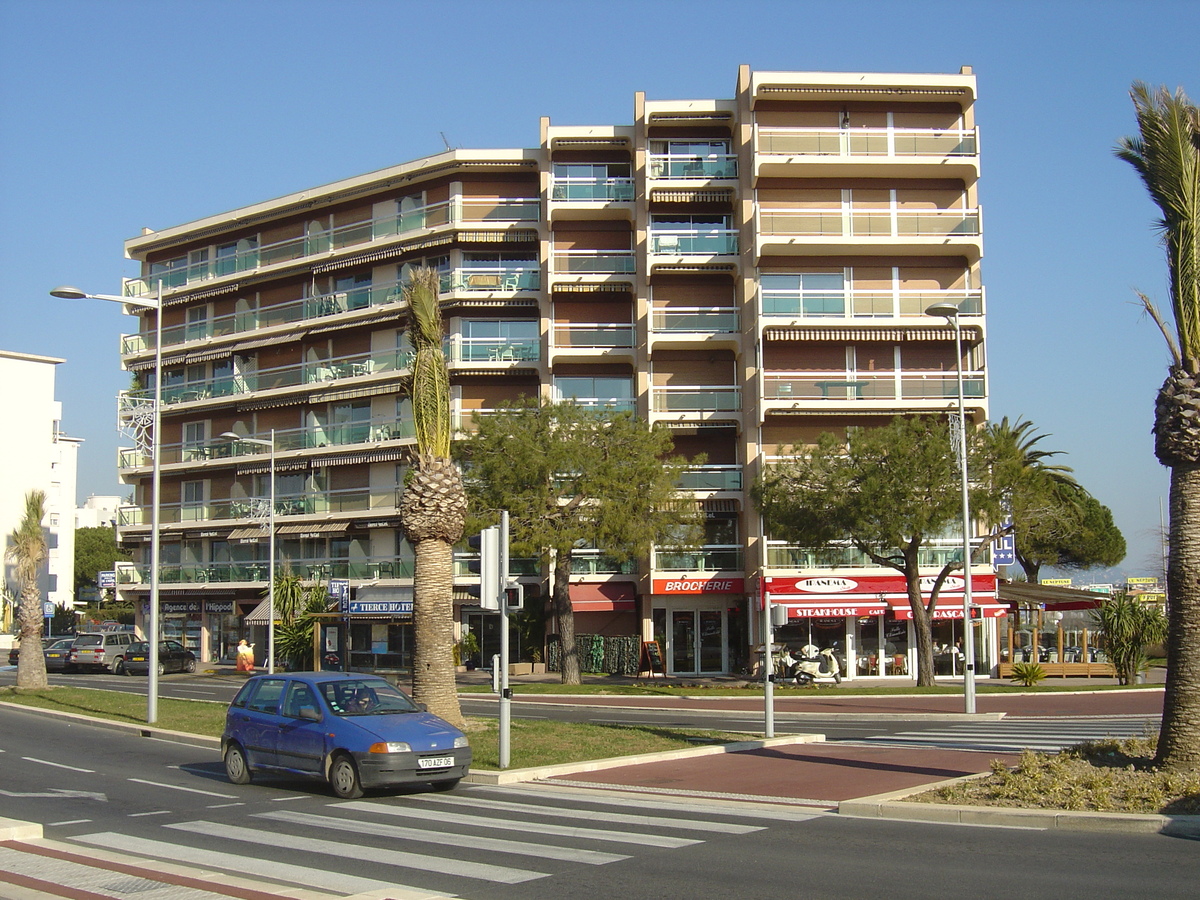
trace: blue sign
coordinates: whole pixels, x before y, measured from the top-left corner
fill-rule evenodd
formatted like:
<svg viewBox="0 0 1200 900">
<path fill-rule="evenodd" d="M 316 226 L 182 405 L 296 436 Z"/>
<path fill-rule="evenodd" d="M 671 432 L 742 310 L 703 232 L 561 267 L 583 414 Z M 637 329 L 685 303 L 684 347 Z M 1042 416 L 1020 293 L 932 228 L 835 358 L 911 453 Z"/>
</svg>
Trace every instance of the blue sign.
<svg viewBox="0 0 1200 900">
<path fill-rule="evenodd" d="M 993 566 L 1007 566 L 1016 565 L 1015 542 L 1015 535 L 1011 530 L 1002 536 L 993 544 L 992 555 Z M 1011 529 L 1012 523 L 1009 519 L 1002 526 Z"/>
<path fill-rule="evenodd" d="M 99 589 L 116 589 L 116 571 L 102 571 L 97 573 L 97 585 Z"/>
<path fill-rule="evenodd" d="M 355 600 L 349 601 L 348 609 L 349 615 L 399 616 L 404 615 L 411 615 L 413 611 L 413 602 L 410 598 L 405 600 Z"/>
<path fill-rule="evenodd" d="M 330 599 L 336 601 L 339 607 L 339 611 L 344 614 L 348 611 L 348 606 L 350 594 L 350 585 L 349 580 L 343 579 L 331 579 L 328 584 L 328 592 Z"/>
</svg>

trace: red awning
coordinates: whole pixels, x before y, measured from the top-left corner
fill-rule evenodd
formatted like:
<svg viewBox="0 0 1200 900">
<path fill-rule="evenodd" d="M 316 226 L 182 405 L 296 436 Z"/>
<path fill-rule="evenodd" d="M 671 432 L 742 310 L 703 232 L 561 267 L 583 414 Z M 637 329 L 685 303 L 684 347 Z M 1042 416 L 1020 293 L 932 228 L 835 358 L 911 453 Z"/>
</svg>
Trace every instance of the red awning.
<svg viewBox="0 0 1200 900">
<path fill-rule="evenodd" d="M 575 583 L 569 586 L 570 599 L 575 612 L 635 611 L 636 607 L 636 587 L 632 582 Z"/>
<path fill-rule="evenodd" d="M 854 602 L 814 604 L 796 604 L 784 602 L 776 605 L 783 606 L 787 611 L 788 618 L 834 618 L 876 616 L 885 614 L 889 608 L 887 602 Z"/>
<path fill-rule="evenodd" d="M 964 617 L 964 607 L 960 596 L 954 601 L 947 603 L 944 598 L 939 600 L 939 604 L 934 610 L 933 619 L 938 620 L 956 619 L 961 621 Z M 977 609 L 981 618 L 1002 618 L 1011 610 L 1007 605 L 991 603 L 973 603 L 973 607 Z M 908 603 L 903 601 L 891 600 L 892 608 L 897 620 L 907 620 L 912 619 L 912 611 Z"/>
</svg>

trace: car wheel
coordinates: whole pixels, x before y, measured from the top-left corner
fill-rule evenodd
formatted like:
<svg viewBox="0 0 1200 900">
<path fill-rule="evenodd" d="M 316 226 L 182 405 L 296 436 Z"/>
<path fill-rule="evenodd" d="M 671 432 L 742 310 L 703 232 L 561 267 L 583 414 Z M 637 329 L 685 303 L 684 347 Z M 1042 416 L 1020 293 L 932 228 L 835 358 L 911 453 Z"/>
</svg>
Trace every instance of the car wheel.
<svg viewBox="0 0 1200 900">
<path fill-rule="evenodd" d="M 227 776 L 230 782 L 241 785 L 250 783 L 252 779 L 252 773 L 248 765 L 244 751 L 238 744 L 232 743 L 227 747 L 224 757 L 224 763 Z"/>
<path fill-rule="evenodd" d="M 461 779 L 456 778 L 432 782 L 431 786 L 434 791 L 443 792 L 453 790 L 459 783 Z"/>
<path fill-rule="evenodd" d="M 183 667 L 183 672 L 190 674 L 195 673 L 197 666 L 195 658 L 191 658 L 186 660 Z"/>
<path fill-rule="evenodd" d="M 364 794 L 357 770 L 353 760 L 344 754 L 340 754 L 332 762 L 329 773 L 329 782 L 335 794 L 342 799 L 358 799 Z"/>
<path fill-rule="evenodd" d="M 162 676 L 165 672 L 165 665 L 161 662 L 159 662 L 156 667 L 157 675 Z"/>
<path fill-rule="evenodd" d="M 113 668 L 113 674 L 118 675 L 126 675 L 128 674 L 125 667 L 123 658 L 119 657 L 114 661 Z"/>
</svg>

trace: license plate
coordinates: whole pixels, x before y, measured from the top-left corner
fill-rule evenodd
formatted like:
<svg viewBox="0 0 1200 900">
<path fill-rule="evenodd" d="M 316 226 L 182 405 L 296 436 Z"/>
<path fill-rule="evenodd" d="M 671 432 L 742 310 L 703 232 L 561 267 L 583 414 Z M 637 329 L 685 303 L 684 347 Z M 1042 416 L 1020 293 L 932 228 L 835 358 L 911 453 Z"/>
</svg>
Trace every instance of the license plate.
<svg viewBox="0 0 1200 900">
<path fill-rule="evenodd" d="M 52 652 L 47 654 L 48 658 L 59 658 L 63 655 L 60 653 Z"/>
<path fill-rule="evenodd" d="M 146 660 L 146 657 L 142 656 L 132 656 L 130 661 L 142 662 Z"/>
<path fill-rule="evenodd" d="M 429 757 L 418 759 L 418 768 L 424 769 L 443 768 L 447 768 L 453 766 L 453 757 Z"/>
</svg>

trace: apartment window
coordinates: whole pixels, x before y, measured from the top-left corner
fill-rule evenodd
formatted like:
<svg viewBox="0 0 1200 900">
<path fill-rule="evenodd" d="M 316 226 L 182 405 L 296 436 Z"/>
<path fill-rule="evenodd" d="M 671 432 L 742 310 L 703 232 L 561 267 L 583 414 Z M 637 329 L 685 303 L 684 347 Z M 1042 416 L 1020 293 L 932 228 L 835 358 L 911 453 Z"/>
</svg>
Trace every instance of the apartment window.
<svg viewBox="0 0 1200 900">
<path fill-rule="evenodd" d="M 203 421 L 184 423 L 183 428 L 182 457 L 185 461 L 202 457 L 203 449 L 208 439 L 208 421 Z"/>
<path fill-rule="evenodd" d="M 818 317 L 829 316 L 845 316 L 845 276 L 840 273 L 797 273 L 793 274 L 764 274 L 760 278 L 764 314 Z"/>
<path fill-rule="evenodd" d="M 368 273 L 339 277 L 334 281 L 335 296 L 333 300 L 335 311 L 359 309 L 369 306 L 372 282 L 372 276 Z"/>
<path fill-rule="evenodd" d="M 188 256 L 181 256 L 176 258 L 164 261 L 150 263 L 149 270 L 150 281 L 161 281 L 164 286 L 173 287 L 186 284 L 187 280 Z"/>
<path fill-rule="evenodd" d="M 208 324 L 210 309 L 208 304 L 201 304 L 187 308 L 186 317 L 185 340 L 192 340 L 203 339 L 209 337 L 209 331 Z"/>
</svg>

